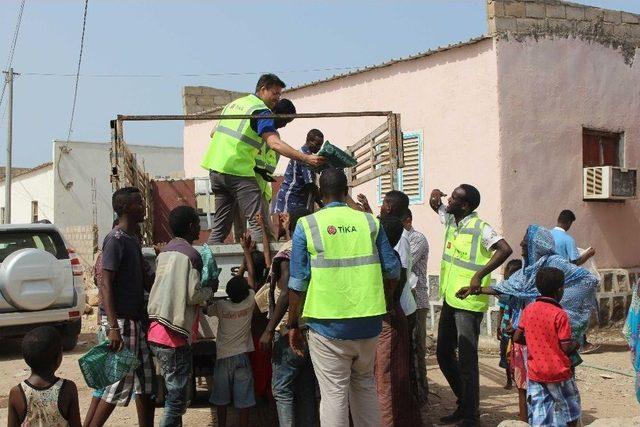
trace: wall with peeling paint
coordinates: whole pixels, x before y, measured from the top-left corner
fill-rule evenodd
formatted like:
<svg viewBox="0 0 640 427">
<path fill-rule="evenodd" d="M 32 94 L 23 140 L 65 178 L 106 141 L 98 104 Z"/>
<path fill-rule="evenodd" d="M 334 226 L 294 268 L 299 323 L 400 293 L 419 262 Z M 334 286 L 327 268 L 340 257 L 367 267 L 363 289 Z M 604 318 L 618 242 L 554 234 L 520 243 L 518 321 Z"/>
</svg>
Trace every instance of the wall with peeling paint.
<svg viewBox="0 0 640 427">
<path fill-rule="evenodd" d="M 582 197 L 582 127 L 624 132 L 624 162 L 627 167 L 638 168 L 640 163 L 640 65 L 636 59 L 629 65 L 622 50 L 580 39 L 543 36 L 537 39 L 530 37 L 519 40 L 496 40 L 498 64 L 498 91 L 500 110 L 501 206 L 503 225 L 508 241 L 515 246 L 519 243 L 528 224 L 535 223 L 552 227 L 561 209 L 571 209 L 577 214 L 577 220 L 571 232 L 581 247 L 593 246 L 597 252 L 595 260 L 599 268 L 640 266 L 640 201 L 628 200 L 624 203 L 583 202 Z"/>
<path fill-rule="evenodd" d="M 438 188 L 449 194 L 457 185 L 466 182 L 477 186 L 482 194 L 483 200 L 479 211 L 483 218 L 499 229 L 501 222 L 499 206 L 500 190 L 500 169 L 498 153 L 498 110 L 496 60 L 493 39 L 487 39 L 441 51 L 431 55 L 331 81 L 288 91 L 285 96 L 293 100 L 299 112 L 315 112 L 381 110 L 390 110 L 401 114 L 402 130 L 406 132 L 421 132 L 423 136 L 423 166 L 425 197 L 424 203 L 411 205 L 415 227 L 426 235 L 431 246 L 428 271 L 438 274 L 444 231 L 438 217 L 427 204 L 431 189 Z M 296 146 L 303 145 L 308 129 L 318 127 L 331 142 L 343 147 L 353 144 L 385 121 L 377 118 L 295 120 L 281 132 L 285 140 Z M 373 208 L 377 213 L 377 179 L 354 189 L 353 194 L 365 193 Z M 279 167 L 282 171 L 287 161 L 281 160 Z"/>
</svg>

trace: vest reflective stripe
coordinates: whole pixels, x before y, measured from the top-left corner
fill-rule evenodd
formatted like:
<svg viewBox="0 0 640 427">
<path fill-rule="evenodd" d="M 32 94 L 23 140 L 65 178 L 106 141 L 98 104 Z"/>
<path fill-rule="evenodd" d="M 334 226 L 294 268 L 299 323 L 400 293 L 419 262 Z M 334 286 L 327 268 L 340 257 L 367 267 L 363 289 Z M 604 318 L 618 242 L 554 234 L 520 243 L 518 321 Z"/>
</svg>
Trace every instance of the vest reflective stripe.
<svg viewBox="0 0 640 427">
<path fill-rule="evenodd" d="M 258 158 L 256 160 L 256 166 L 261 169 L 265 170 L 271 174 L 275 173 L 276 167 L 264 162 L 262 159 Z"/>
<path fill-rule="evenodd" d="M 251 127 L 250 118 L 240 119 L 226 119 L 222 118 L 218 124 L 202 162 L 201 166 L 206 169 L 235 176 L 250 177 L 256 176 L 254 170 L 256 158 L 261 151 L 263 146 L 262 138 Z M 235 100 L 223 108 L 222 115 L 249 115 L 258 110 L 269 110 L 263 101 L 251 94 Z"/>
<path fill-rule="evenodd" d="M 449 255 L 443 255 L 441 260 L 452 263 L 454 265 L 471 270 L 475 271 L 479 271 L 485 266 L 483 265 L 478 265 L 474 263 L 464 261 L 454 258 Z"/>
<path fill-rule="evenodd" d="M 307 239 L 307 250 L 310 256 L 311 277 L 304 305 L 303 316 L 319 319 L 343 319 L 376 316 L 386 313 L 381 264 L 378 255 L 376 242 L 379 231 L 379 224 L 373 216 L 344 206 L 326 208 L 301 219 L 300 223 Z"/>
<path fill-rule="evenodd" d="M 241 141 L 257 149 L 261 149 L 262 144 L 246 136 L 239 132 L 239 131 L 222 126 L 219 125 L 216 129 L 216 133 L 220 132 L 220 133 Z"/>
<path fill-rule="evenodd" d="M 375 264 L 380 262 L 376 243 L 377 235 L 377 226 L 372 214 L 366 214 L 369 225 L 369 230 L 371 235 L 373 254 L 371 255 L 342 259 L 324 259 L 324 247 L 320 236 L 320 232 L 316 218 L 312 215 L 306 217 L 309 226 L 309 230 L 312 237 L 312 242 L 317 254 L 318 255 L 310 260 L 312 268 L 334 268 L 360 266 L 371 264 Z"/>
<path fill-rule="evenodd" d="M 466 228 L 457 229 L 453 223 L 448 225 L 445 234 L 445 244 L 441 261 L 440 290 L 441 297 L 452 307 L 471 311 L 482 312 L 488 310 L 489 297 L 486 295 L 470 296 L 463 300 L 456 297 L 456 292 L 463 287 L 468 286 L 474 274 L 482 269 L 490 259 L 492 254 L 482 246 L 482 234 L 485 223 L 476 216 L 470 219 Z M 490 275 L 484 277 L 481 283 L 482 287 L 490 285 Z"/>
<path fill-rule="evenodd" d="M 271 175 L 275 172 L 280 155 L 269 148 L 267 144 L 264 143 L 260 153 L 256 159 L 256 167 L 266 171 Z M 263 178 L 259 173 L 256 173 L 256 179 L 263 195 L 264 199 L 270 202 L 273 196 L 273 193 L 271 183 Z"/>
</svg>

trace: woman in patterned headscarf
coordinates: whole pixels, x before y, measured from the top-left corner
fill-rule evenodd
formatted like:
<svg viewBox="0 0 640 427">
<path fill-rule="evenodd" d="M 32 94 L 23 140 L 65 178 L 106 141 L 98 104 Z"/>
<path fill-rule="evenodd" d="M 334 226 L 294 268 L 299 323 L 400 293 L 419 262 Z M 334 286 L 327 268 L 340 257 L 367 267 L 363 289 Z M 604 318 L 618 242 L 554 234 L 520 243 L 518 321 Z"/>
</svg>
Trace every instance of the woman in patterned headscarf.
<svg viewBox="0 0 640 427">
<path fill-rule="evenodd" d="M 635 391 L 637 400 L 640 402 L 640 295 L 638 294 L 640 285 L 640 280 L 633 287 L 633 293 L 632 300 L 624 327 L 623 332 L 629 344 L 632 357 L 632 363 L 636 374 Z"/>
<path fill-rule="evenodd" d="M 487 288 L 482 289 L 482 293 L 496 295 L 505 295 L 509 297 L 509 306 L 512 311 L 511 316 L 514 331 L 517 328 L 522 311 L 526 305 L 535 300 L 540 295 L 535 284 L 535 279 L 539 270 L 544 267 L 552 267 L 561 270 L 565 275 L 564 294 L 560 303 L 569 316 L 572 330 L 572 340 L 581 342 L 588 324 L 592 311 L 596 309 L 596 290 L 598 282 L 598 278 L 584 268 L 576 266 L 564 258 L 556 254 L 554 240 L 549 230 L 537 225 L 529 225 L 521 244 L 523 260 L 523 268 L 512 275 L 509 279 Z M 514 372 L 514 379 L 519 390 L 520 402 L 520 417 L 522 421 L 527 421 L 526 403 L 526 347 L 515 343 L 512 352 L 512 365 Z M 576 353 L 570 357 L 574 366 L 582 362 L 579 355 Z M 466 287 L 458 292 L 459 297 L 464 298 L 468 292 Z"/>
</svg>

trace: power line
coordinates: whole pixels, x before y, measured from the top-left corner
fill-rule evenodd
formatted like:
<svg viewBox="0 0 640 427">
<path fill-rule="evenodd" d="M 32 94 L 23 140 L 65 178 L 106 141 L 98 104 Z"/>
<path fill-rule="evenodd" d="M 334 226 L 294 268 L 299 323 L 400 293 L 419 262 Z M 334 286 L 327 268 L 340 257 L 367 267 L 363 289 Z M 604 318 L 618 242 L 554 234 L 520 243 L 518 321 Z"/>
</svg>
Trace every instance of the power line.
<svg viewBox="0 0 640 427">
<path fill-rule="evenodd" d="M 84 45 L 85 32 L 87 16 L 88 4 L 88 0 L 85 0 L 84 6 L 84 10 L 82 30 L 80 45 L 80 49 L 76 73 L 75 76 L 75 85 L 74 90 L 73 101 L 69 125 L 67 138 L 67 142 L 69 142 L 71 136 L 76 106 L 78 90 L 79 83 L 80 71 L 82 60 Z"/>
<path fill-rule="evenodd" d="M 26 0 L 22 0 L 19 11 L 15 29 L 11 44 L 10 53 L 5 69 L 8 70 L 12 66 L 20 27 L 21 23 Z M 3 101 L 8 80 L 5 80 L 0 97 L 0 107 Z"/>
<path fill-rule="evenodd" d="M 229 72 L 207 73 L 191 73 L 169 74 L 110 74 L 106 73 L 102 74 L 80 74 L 81 77 L 90 78 L 169 78 L 192 77 L 209 77 L 232 76 L 259 75 L 268 72 L 285 74 L 286 73 L 303 73 L 312 72 L 335 71 L 347 71 L 360 69 L 361 67 L 348 66 L 350 67 L 334 67 L 307 69 L 291 70 L 248 71 L 246 72 Z M 27 72 L 24 72 L 20 74 L 24 76 L 47 77 L 76 77 L 76 74 L 68 73 Z"/>
<path fill-rule="evenodd" d="M 80 72 L 83 54 L 86 24 L 88 7 L 88 0 L 85 0 L 84 5 L 84 9 L 82 29 L 80 44 L 80 48 L 76 72 L 75 75 L 75 82 L 73 100 L 66 142 L 68 144 L 70 140 L 73 127 L 78 92 Z M 56 167 L 58 179 L 63 185 L 65 189 L 69 190 L 74 183 L 71 181 L 65 182 L 61 175 L 59 165 L 62 155 L 68 152 L 68 147 L 66 146 L 61 146 L 59 152 L 57 154 L 58 158 L 56 162 L 58 166 Z"/>
</svg>

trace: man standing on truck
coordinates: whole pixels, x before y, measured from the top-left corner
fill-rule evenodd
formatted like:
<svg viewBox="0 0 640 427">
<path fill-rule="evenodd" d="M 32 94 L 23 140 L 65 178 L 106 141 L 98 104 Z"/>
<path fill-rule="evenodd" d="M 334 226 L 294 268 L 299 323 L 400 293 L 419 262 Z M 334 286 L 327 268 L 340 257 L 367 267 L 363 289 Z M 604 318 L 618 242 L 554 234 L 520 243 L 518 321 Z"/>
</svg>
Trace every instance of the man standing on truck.
<svg viewBox="0 0 640 427">
<path fill-rule="evenodd" d="M 262 194 L 255 175 L 256 160 L 265 142 L 270 149 L 286 157 L 314 166 L 320 166 L 325 160 L 320 156 L 299 152 L 280 139 L 273 119 L 262 118 L 258 116 L 272 114 L 271 110 L 279 100 L 285 83 L 274 74 L 264 74 L 257 82 L 255 94 L 249 94 L 230 103 L 222 110 L 222 115 L 255 115 L 256 119 L 223 119 L 219 122 L 208 149 L 200 166 L 210 171 L 210 179 L 216 207 L 209 244 L 222 243 L 230 232 L 233 222 L 234 205 L 236 202 L 242 215 L 248 221 L 253 240 L 262 241 L 261 229 L 255 218 L 262 208 Z"/>
<path fill-rule="evenodd" d="M 272 189 L 272 182 L 276 181 L 273 175 L 275 172 L 280 156 L 277 152 L 269 148 L 268 144 L 263 144 L 263 148 L 256 159 L 256 166 L 254 169 L 256 173 L 256 178 L 262 194 L 262 218 L 270 239 L 274 236 L 270 218 L 270 207 L 273 196 Z M 290 99 L 282 98 L 276 104 L 272 110 L 274 114 L 296 114 L 296 108 Z M 274 119 L 274 128 L 279 129 L 283 128 L 294 119 Z M 238 216 L 236 211 L 235 217 Z"/>
<path fill-rule="evenodd" d="M 313 169 L 295 160 L 291 160 L 288 165 L 285 173 L 284 180 L 280 187 L 274 206 L 273 213 L 282 213 L 293 212 L 300 209 L 307 209 L 313 212 L 313 203 L 317 201 L 321 207 L 321 202 L 318 189 L 316 185 L 316 175 Z M 305 154 L 317 154 L 324 142 L 324 135 L 319 129 L 311 129 L 307 134 L 305 144 L 301 147 L 300 151 Z"/>
</svg>

